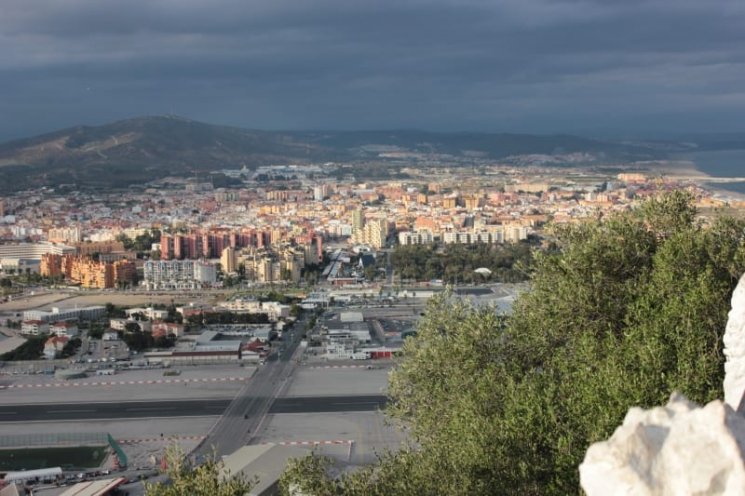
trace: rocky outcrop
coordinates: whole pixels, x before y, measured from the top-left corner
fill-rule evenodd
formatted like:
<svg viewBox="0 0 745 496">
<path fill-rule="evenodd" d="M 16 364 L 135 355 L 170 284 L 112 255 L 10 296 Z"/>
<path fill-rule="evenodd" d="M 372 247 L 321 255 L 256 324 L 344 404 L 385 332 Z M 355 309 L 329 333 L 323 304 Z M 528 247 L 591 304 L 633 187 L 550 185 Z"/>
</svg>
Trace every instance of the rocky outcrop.
<svg viewBox="0 0 745 496">
<path fill-rule="evenodd" d="M 714 401 L 701 408 L 679 395 L 673 395 L 666 406 L 645 410 L 632 407 L 621 425 L 609 440 L 593 444 L 589 449 L 579 470 L 582 487 L 589 496 L 610 496 L 633 495 L 637 496 L 690 495 L 745 495 L 745 465 L 743 461 L 745 442 L 745 419 L 721 401 Z"/>
<path fill-rule="evenodd" d="M 579 469 L 582 488 L 590 496 L 636 495 L 641 496 L 704 495 L 745 495 L 745 422 L 743 397 L 745 392 L 745 277 L 743 275 L 732 297 L 732 306 L 724 336 L 725 372 L 724 389 L 726 402 L 714 401 L 701 408 L 675 393 L 666 406 L 646 410 L 630 408 L 623 423 L 607 441 L 596 443 L 589 448 Z"/>
<path fill-rule="evenodd" d="M 729 313 L 729 317 L 723 340 L 724 344 L 724 353 L 726 357 L 724 387 L 725 402 L 735 410 L 741 413 L 745 410 L 743 403 L 743 393 L 745 393 L 745 274 L 741 279 L 733 294 L 732 301 L 732 308 Z"/>
</svg>

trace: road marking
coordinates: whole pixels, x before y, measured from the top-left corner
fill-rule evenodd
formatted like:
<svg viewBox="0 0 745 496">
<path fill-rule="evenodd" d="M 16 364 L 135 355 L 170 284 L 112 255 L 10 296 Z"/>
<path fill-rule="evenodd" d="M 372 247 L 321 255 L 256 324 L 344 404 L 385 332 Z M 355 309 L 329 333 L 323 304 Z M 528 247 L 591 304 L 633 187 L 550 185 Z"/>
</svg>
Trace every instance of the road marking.
<svg viewBox="0 0 745 496">
<path fill-rule="evenodd" d="M 300 445 L 304 446 L 311 445 L 340 445 L 353 444 L 355 440 L 340 440 L 315 440 L 307 441 L 309 440 L 291 441 L 280 441 L 273 443 L 267 442 L 262 444 L 276 444 L 286 446 L 296 446 Z"/>
<path fill-rule="evenodd" d="M 207 436 L 200 435 L 195 436 L 169 436 L 149 438 L 140 438 L 122 439 L 118 439 L 117 442 L 121 444 L 135 444 L 153 442 L 169 442 L 183 440 L 203 440 Z"/>
<path fill-rule="evenodd" d="M 251 377 L 222 377 L 218 378 L 196 378 L 190 379 L 186 378 L 130 381 L 104 381 L 82 382 L 45 383 L 37 384 L 20 384 L 0 385 L 0 389 L 46 388 L 77 387 L 110 386 L 145 384 L 178 384 L 197 383 L 220 382 L 242 382 L 246 381 Z"/>
<path fill-rule="evenodd" d="M 368 365 L 326 365 L 320 366 L 310 366 L 306 368 L 311 369 L 363 369 L 368 368 Z"/>
</svg>

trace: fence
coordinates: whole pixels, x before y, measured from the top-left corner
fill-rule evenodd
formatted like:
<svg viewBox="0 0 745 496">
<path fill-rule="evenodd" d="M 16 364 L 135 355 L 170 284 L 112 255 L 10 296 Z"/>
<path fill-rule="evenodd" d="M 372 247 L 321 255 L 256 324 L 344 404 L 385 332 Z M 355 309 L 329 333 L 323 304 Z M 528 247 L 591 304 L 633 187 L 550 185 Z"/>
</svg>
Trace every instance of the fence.
<svg viewBox="0 0 745 496">
<path fill-rule="evenodd" d="M 0 448 L 48 447 L 67 446 L 100 446 L 109 444 L 109 433 L 41 433 L 9 435 L 0 435 Z"/>
</svg>

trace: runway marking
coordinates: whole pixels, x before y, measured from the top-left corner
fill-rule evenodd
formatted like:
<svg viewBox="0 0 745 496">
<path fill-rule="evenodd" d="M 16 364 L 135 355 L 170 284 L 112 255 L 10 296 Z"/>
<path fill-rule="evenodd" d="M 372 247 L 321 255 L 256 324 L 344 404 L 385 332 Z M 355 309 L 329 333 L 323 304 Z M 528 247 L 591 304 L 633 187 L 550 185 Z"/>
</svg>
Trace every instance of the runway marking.
<svg viewBox="0 0 745 496">
<path fill-rule="evenodd" d="M 355 440 L 340 440 L 316 440 L 310 441 L 306 440 L 296 441 L 279 441 L 274 443 L 268 442 L 262 444 L 275 444 L 285 446 L 289 446 L 330 445 L 342 445 L 353 444 Z"/>
<path fill-rule="evenodd" d="M 201 383 L 224 382 L 238 382 L 247 381 L 250 377 L 236 377 L 232 376 L 230 377 L 191 379 L 165 379 L 149 380 L 127 381 L 103 381 L 81 382 L 65 382 L 33 384 L 22 384 L 0 385 L 0 390 L 7 389 L 55 388 L 80 387 L 107 386 L 132 385 L 139 384 L 178 384 Z"/>
<path fill-rule="evenodd" d="M 369 367 L 368 365 L 326 365 L 322 366 L 310 366 L 306 368 L 313 369 L 365 369 Z"/>
<path fill-rule="evenodd" d="M 117 442 L 121 444 L 129 444 L 127 445 L 136 444 L 154 442 L 169 442 L 183 440 L 188 440 L 201 441 L 207 437 L 202 435 L 198 435 L 196 436 L 169 436 L 149 438 L 140 438 L 122 439 L 118 439 Z"/>
</svg>

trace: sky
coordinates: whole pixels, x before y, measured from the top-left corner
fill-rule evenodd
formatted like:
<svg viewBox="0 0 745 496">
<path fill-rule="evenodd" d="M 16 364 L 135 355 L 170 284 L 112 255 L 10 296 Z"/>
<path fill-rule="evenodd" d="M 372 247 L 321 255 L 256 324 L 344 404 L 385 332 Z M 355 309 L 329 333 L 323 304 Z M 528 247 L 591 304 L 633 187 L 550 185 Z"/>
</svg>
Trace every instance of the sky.
<svg viewBox="0 0 745 496">
<path fill-rule="evenodd" d="M 175 114 L 202 121 L 258 129 L 402 129 L 583 134 L 590 136 L 658 136 L 688 132 L 745 131 L 745 0 L 125 0 L 2 0 L 0 19 L 0 141 L 82 124 L 94 125 L 141 115 Z"/>
</svg>

